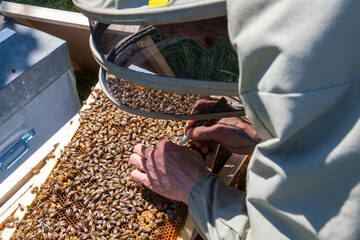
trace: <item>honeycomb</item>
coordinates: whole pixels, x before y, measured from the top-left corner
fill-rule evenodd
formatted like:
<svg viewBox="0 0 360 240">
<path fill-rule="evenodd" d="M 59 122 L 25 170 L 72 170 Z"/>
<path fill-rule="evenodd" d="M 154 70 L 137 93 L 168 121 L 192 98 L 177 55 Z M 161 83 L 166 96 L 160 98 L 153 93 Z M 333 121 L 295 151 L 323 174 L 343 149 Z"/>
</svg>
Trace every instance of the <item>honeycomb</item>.
<svg viewBox="0 0 360 240">
<path fill-rule="evenodd" d="M 134 147 L 138 142 L 153 148 L 159 139 L 166 139 L 176 142 L 182 137 L 185 121 L 170 121 L 149 119 L 128 114 L 113 106 L 99 90 L 95 89 L 92 93 L 94 99 L 89 108 L 80 112 L 80 125 L 70 142 L 61 153 L 56 166 L 45 182 L 38 188 L 33 188 L 32 191 L 36 196 L 31 206 L 27 206 L 26 214 L 22 220 L 16 224 L 16 231 L 11 239 L 155 239 L 177 239 L 180 226 L 187 211 L 185 204 L 167 199 L 131 180 L 130 173 L 136 168 L 127 162 Z"/>
</svg>

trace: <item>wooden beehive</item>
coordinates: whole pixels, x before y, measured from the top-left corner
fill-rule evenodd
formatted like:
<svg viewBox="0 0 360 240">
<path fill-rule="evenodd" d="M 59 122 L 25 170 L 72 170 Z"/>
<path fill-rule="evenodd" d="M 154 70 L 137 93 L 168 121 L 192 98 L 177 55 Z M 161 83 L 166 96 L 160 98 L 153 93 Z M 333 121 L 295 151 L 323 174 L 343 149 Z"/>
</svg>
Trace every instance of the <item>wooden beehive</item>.
<svg viewBox="0 0 360 240">
<path fill-rule="evenodd" d="M 56 160 L 50 159 L 48 163 L 53 164 L 53 168 L 43 184 L 36 186 L 30 185 L 32 194 L 35 198 L 24 212 L 24 204 L 16 206 L 18 212 L 22 212 L 24 216 L 21 220 L 16 217 L 9 218 L 3 227 L 17 227 L 11 239 L 112 239 L 191 239 L 195 232 L 190 220 L 186 216 L 186 208 L 184 204 L 166 199 L 141 186 L 130 179 L 130 172 L 135 168 L 127 162 L 135 143 L 142 143 L 153 147 L 156 142 L 161 139 L 167 139 L 177 142 L 183 134 L 184 122 L 148 119 L 127 114 L 113 106 L 97 88 L 92 94 L 92 101 L 79 113 L 79 121 L 74 120 L 73 126 L 74 132 L 66 142 L 56 156 Z M 240 162 L 236 156 L 229 159 L 233 163 L 226 164 L 219 174 L 229 183 L 240 166 Z"/>
<path fill-rule="evenodd" d="M 95 99 L 90 108 L 80 112 L 80 126 L 70 142 L 63 150 L 56 166 L 45 182 L 35 191 L 37 195 L 24 217 L 17 225 L 17 229 L 13 237 L 14 239 L 45 238 L 54 239 L 70 237 L 83 239 L 100 238 L 107 239 L 111 238 L 136 239 L 176 239 L 179 228 L 186 209 L 184 204 L 166 199 L 141 186 L 130 179 L 130 172 L 135 169 L 127 162 L 133 147 L 137 142 L 153 147 L 157 140 L 165 138 L 177 142 L 183 133 L 184 122 L 153 120 L 129 115 L 119 110 L 108 102 L 99 90 L 95 90 L 93 94 Z"/>
</svg>

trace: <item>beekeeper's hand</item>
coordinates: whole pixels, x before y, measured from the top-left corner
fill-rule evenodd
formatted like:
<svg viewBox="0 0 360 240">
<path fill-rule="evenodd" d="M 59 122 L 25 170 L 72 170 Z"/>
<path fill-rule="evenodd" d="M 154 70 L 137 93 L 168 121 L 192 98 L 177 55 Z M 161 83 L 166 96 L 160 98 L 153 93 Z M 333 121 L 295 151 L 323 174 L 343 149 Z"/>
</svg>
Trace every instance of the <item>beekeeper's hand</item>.
<svg viewBox="0 0 360 240">
<path fill-rule="evenodd" d="M 203 175 L 209 173 L 200 154 L 196 151 L 192 151 L 186 148 L 177 145 L 169 141 L 163 140 L 158 142 L 155 149 L 149 148 L 141 144 L 137 144 L 134 148 L 134 152 L 129 158 L 130 163 L 138 168 L 131 173 L 131 178 L 136 181 L 141 183 L 151 190 L 163 196 L 173 200 L 181 201 L 188 204 L 187 199 L 196 181 Z"/>
<path fill-rule="evenodd" d="M 255 147 L 261 140 L 254 128 L 248 121 L 240 117 L 231 117 L 229 118 L 224 118 L 210 121 L 204 126 L 193 128 L 196 122 L 195 120 L 190 120 L 185 128 L 185 132 L 189 138 L 193 141 L 195 146 L 205 153 L 208 151 L 208 141 L 214 141 L 219 143 L 230 151 L 235 153 L 247 155 L 252 153 Z M 216 102 L 202 99 L 196 102 L 195 106 L 192 112 L 193 114 L 197 114 L 205 112 L 213 106 Z"/>
</svg>

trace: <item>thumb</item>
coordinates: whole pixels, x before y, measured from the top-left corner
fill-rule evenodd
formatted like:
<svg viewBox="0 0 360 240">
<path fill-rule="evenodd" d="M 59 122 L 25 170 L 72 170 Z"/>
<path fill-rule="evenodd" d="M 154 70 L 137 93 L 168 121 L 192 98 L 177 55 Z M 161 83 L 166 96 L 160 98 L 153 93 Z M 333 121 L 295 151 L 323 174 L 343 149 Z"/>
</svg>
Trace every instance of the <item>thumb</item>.
<svg viewBox="0 0 360 240">
<path fill-rule="evenodd" d="M 189 129 L 190 129 L 196 124 L 197 120 L 189 120 L 188 119 L 187 124 L 185 127 L 184 132 L 187 133 Z"/>
<path fill-rule="evenodd" d="M 191 140 L 196 141 L 201 141 L 212 140 L 219 141 L 220 138 L 223 133 L 221 130 L 222 126 L 217 125 L 213 125 L 209 127 L 205 126 L 200 126 L 195 128 L 191 128 L 187 133 L 187 135 Z"/>
</svg>

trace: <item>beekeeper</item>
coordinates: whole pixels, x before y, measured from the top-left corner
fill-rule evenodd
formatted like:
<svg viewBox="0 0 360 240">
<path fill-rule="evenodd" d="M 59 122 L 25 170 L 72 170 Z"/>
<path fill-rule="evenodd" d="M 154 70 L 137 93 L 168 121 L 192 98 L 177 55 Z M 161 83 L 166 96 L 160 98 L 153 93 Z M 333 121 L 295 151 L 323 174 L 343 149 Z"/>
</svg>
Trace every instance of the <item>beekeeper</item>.
<svg viewBox="0 0 360 240">
<path fill-rule="evenodd" d="M 247 175 L 247 193 L 227 187 L 217 176 L 208 173 L 199 154 L 166 141 L 160 141 L 155 150 L 137 144 L 129 161 L 139 168 L 132 173 L 132 178 L 142 183 L 154 191 L 166 197 L 188 203 L 190 215 L 199 233 L 209 239 L 360 239 L 360 72 L 360 0 L 281 1 L 259 0 L 255 1 L 233 0 L 197 0 L 149 1 L 114 1 L 89 1 L 93 6 L 120 9 L 118 19 L 135 19 L 156 25 L 160 32 L 181 33 L 179 27 L 183 25 L 186 37 L 192 38 L 205 48 L 211 50 L 215 37 L 228 37 L 217 33 L 218 24 L 206 24 L 216 17 L 219 22 L 226 14 L 228 36 L 238 56 L 240 68 L 240 96 L 245 106 L 246 112 L 255 130 L 245 122 L 233 118 L 221 119 L 218 124 L 208 127 L 191 128 L 191 121 L 187 134 L 206 152 L 206 140 L 212 139 L 237 152 L 254 148 Z M 228 125 L 234 126 L 242 130 L 244 134 L 234 133 Z M 262 142 L 255 147 L 251 140 L 261 137 Z M 207 103 L 198 105 L 196 110 L 201 111 Z M 205 35 L 198 36 L 203 30 Z M 196 27 L 193 32 L 191 26 Z"/>
</svg>

